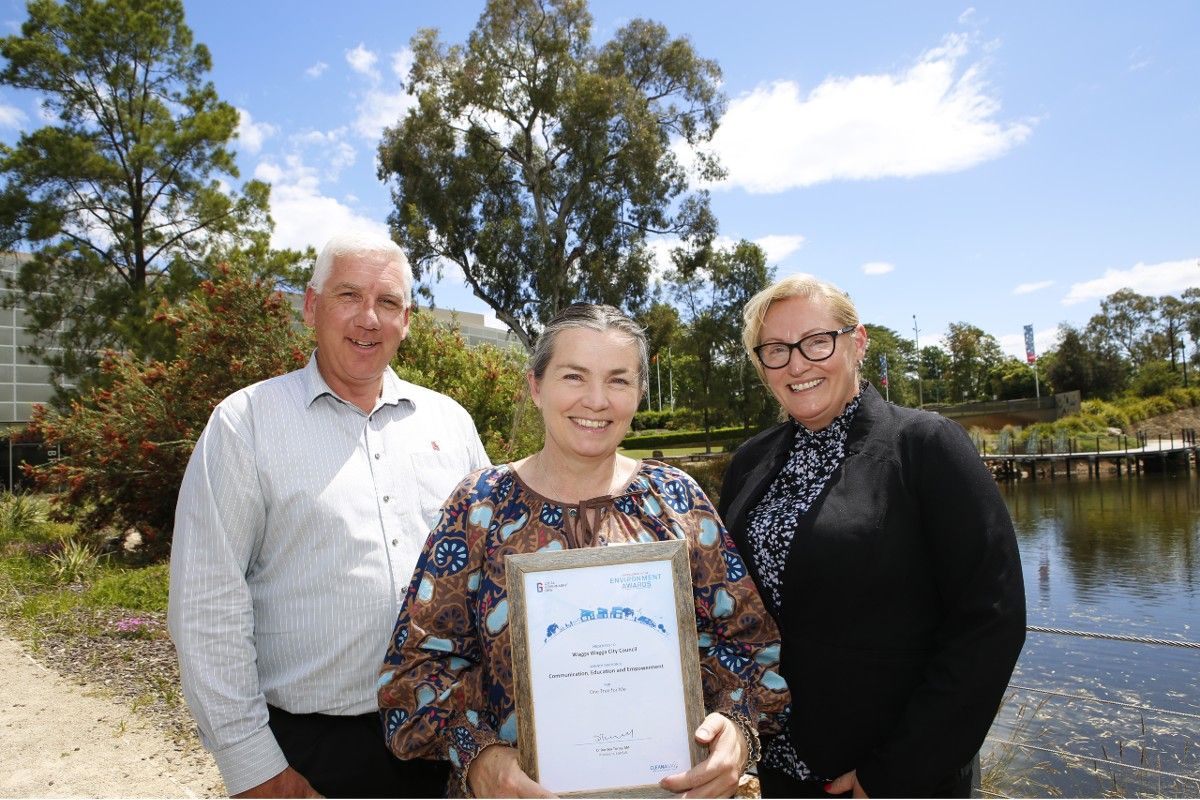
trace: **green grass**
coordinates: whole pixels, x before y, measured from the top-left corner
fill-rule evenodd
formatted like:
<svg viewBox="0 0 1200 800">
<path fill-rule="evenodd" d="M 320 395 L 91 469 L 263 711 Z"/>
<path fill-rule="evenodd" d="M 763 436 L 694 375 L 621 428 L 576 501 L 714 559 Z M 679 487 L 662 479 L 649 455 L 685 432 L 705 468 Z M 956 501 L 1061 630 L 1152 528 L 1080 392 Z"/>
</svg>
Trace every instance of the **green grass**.
<svg viewBox="0 0 1200 800">
<path fill-rule="evenodd" d="M 705 446 L 701 443 L 686 446 L 653 448 L 621 449 L 621 453 L 632 458 L 653 458 L 656 451 L 667 457 L 696 455 L 705 453 Z M 712 452 L 717 453 L 722 452 L 721 446 L 715 445 Z"/>
<path fill-rule="evenodd" d="M 46 521 L 44 512 L 28 512 L 29 508 L 44 509 L 45 499 L 0 493 L 0 618 L 13 628 L 35 637 L 46 624 L 61 633 L 79 633 L 79 620 L 94 616 L 91 612 L 118 610 L 145 612 L 165 612 L 168 592 L 168 565 L 164 563 L 142 566 L 122 563 L 114 554 L 104 554 L 72 525 Z"/>
</svg>

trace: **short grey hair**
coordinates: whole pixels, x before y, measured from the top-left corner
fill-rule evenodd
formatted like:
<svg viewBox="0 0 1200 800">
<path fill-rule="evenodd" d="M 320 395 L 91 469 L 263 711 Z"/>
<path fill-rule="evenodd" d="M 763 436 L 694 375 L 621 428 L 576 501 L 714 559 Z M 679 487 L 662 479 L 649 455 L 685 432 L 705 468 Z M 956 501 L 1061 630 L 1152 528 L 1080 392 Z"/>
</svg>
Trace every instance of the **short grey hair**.
<svg viewBox="0 0 1200 800">
<path fill-rule="evenodd" d="M 644 328 L 617 308 L 610 305 L 575 303 L 559 311 L 546 325 L 538 339 L 529 361 L 529 370 L 537 380 L 541 380 L 552 359 L 556 339 L 560 333 L 566 330 L 583 328 L 600 332 L 615 331 L 628 337 L 638 347 L 638 386 L 643 395 L 648 393 L 649 362 L 647 337 Z"/>
<path fill-rule="evenodd" d="M 313 273 L 308 285 L 318 294 L 322 291 L 336 259 L 347 256 L 378 256 L 401 269 L 406 304 L 411 301 L 413 278 L 411 267 L 403 250 L 392 240 L 384 235 L 365 231 L 352 231 L 337 234 L 328 240 L 317 257 Z"/>
</svg>

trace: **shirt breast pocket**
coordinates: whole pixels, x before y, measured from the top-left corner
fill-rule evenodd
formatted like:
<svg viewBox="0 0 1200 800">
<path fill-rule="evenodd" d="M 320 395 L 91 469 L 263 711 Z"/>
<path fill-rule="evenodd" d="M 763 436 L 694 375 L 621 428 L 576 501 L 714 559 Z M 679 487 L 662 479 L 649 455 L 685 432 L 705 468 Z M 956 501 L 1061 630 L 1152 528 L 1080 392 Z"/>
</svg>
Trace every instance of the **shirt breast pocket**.
<svg viewBox="0 0 1200 800">
<path fill-rule="evenodd" d="M 443 503 L 469 471 L 462 459 L 450 454 L 438 452 L 411 453 L 412 465 L 419 504 L 423 517 L 431 528 L 436 522 Z"/>
</svg>

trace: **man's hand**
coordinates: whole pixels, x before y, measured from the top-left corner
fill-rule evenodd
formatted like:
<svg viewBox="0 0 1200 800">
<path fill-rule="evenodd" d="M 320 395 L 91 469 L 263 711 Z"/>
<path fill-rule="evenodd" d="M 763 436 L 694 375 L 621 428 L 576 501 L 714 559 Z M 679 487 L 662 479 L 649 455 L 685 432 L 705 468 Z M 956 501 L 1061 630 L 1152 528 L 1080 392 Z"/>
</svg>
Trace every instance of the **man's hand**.
<svg viewBox="0 0 1200 800">
<path fill-rule="evenodd" d="M 243 792 L 233 795 L 234 798 L 319 798 L 324 796 L 315 791 L 304 776 L 290 766 L 272 778 Z"/>
<path fill-rule="evenodd" d="M 853 770 L 842 775 L 825 786 L 825 791 L 831 795 L 839 795 L 848 792 L 852 792 L 852 798 L 868 798 L 867 794 L 857 779 L 856 772 Z"/>
<path fill-rule="evenodd" d="M 549 798 L 555 796 L 533 780 L 520 768 L 517 752 L 514 748 L 502 745 L 488 745 L 472 760 L 467 773 L 467 781 L 474 795 L 480 798 Z"/>
<path fill-rule="evenodd" d="M 708 715 L 695 732 L 695 738 L 698 743 L 708 746 L 709 754 L 707 758 L 686 772 L 666 777 L 659 782 L 661 787 L 687 798 L 700 797 L 731 797 L 737 789 L 748 750 L 748 745 L 738 727 L 726 717 L 717 712 Z"/>
</svg>

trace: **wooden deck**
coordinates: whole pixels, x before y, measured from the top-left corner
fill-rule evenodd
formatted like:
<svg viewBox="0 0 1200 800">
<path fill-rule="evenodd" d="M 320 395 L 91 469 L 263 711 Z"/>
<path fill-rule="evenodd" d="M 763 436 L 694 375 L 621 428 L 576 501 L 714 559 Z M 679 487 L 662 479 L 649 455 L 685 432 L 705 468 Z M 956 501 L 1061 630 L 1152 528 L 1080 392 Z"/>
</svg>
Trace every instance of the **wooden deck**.
<svg viewBox="0 0 1200 800">
<path fill-rule="evenodd" d="M 1200 471 L 1200 452 L 1194 436 L 1186 433 L 1178 438 L 1174 436 L 1147 440 L 1140 443 L 1131 439 L 1131 446 L 1110 450 L 1045 453 L 984 453 L 981 457 L 997 478 L 1010 480 L 1023 479 L 1035 480 L 1042 479 L 1073 478 L 1079 466 L 1084 465 L 1088 478 L 1098 478 L 1106 465 L 1116 476 L 1179 471 L 1189 473 L 1194 468 Z"/>
</svg>

